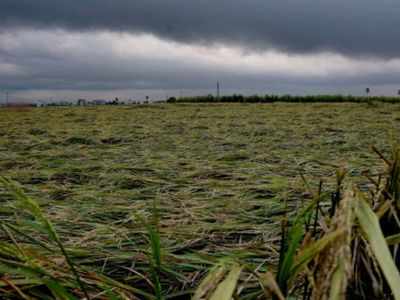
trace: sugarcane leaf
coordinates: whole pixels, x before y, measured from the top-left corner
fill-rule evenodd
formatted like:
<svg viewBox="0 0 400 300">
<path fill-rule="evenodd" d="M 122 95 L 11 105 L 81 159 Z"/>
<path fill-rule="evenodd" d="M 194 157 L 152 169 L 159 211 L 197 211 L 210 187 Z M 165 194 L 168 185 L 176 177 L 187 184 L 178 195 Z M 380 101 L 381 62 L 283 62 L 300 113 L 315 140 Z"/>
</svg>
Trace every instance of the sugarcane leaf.
<svg viewBox="0 0 400 300">
<path fill-rule="evenodd" d="M 210 300 L 231 300 L 232 297 L 234 293 L 241 273 L 242 267 L 238 265 L 235 265 L 231 270 L 226 277 L 217 287 L 215 291 L 210 298 Z"/>
<path fill-rule="evenodd" d="M 217 266 L 211 270 L 207 276 L 203 279 L 201 283 L 196 290 L 195 294 L 192 298 L 193 300 L 197 300 L 204 299 L 210 292 L 211 291 L 215 289 L 218 284 L 226 274 L 227 270 L 224 266 Z"/>
</svg>

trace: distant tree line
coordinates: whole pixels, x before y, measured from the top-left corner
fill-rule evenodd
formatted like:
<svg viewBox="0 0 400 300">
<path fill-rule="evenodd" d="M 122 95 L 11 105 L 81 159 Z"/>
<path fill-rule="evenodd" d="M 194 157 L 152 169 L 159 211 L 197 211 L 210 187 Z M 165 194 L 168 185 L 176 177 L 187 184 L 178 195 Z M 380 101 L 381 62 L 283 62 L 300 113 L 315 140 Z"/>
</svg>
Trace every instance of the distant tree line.
<svg viewBox="0 0 400 300">
<path fill-rule="evenodd" d="M 356 103 L 387 102 L 385 103 L 400 103 L 400 97 L 372 96 L 363 96 L 341 95 L 310 95 L 306 96 L 286 95 L 259 95 L 245 96 L 237 94 L 232 95 L 216 97 L 212 95 L 204 96 L 185 97 L 179 98 L 172 97 L 167 100 L 167 103 L 272 103 L 277 102 L 300 103 Z"/>
</svg>

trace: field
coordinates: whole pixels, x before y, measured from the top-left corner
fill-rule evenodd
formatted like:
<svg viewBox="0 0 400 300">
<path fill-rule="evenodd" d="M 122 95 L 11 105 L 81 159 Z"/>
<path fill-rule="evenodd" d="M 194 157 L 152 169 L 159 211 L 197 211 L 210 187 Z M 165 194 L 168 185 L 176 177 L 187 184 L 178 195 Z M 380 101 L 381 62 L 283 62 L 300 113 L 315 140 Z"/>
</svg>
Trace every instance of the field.
<svg viewBox="0 0 400 300">
<path fill-rule="evenodd" d="M 258 282 L 252 272 L 276 271 L 278 267 L 282 217 L 292 216 L 312 198 L 310 191 L 318 188 L 321 179 L 325 190 L 335 189 L 336 169 L 344 166 L 348 171 L 348 180 L 357 183 L 362 191 L 366 186 L 361 172 L 367 169 L 375 171 L 382 167 L 381 159 L 368 148 L 373 145 L 387 154 L 400 129 L 400 105 L 380 103 L 300 104 L 283 103 L 263 104 L 167 104 L 103 107 L 39 108 L 0 109 L 0 175 L 19 183 L 25 193 L 39 204 L 45 219 L 50 221 L 92 299 L 153 299 L 157 297 L 188 299 L 198 287 L 200 282 L 215 265 L 233 262 L 244 266 L 237 295 L 241 299 L 256 299 L 259 295 Z M 0 190 L 0 218 L 2 229 L 0 233 L 0 274 L 9 274 L 0 281 L 0 293 L 4 299 L 31 298 L 40 299 L 67 298 L 67 294 L 84 297 L 70 270 L 70 264 L 46 231 L 39 227 L 31 212 L 22 208 L 6 188 Z M 18 265 L 30 256 L 35 266 L 28 270 Z M 57 281 L 48 283 L 45 276 Z"/>
</svg>

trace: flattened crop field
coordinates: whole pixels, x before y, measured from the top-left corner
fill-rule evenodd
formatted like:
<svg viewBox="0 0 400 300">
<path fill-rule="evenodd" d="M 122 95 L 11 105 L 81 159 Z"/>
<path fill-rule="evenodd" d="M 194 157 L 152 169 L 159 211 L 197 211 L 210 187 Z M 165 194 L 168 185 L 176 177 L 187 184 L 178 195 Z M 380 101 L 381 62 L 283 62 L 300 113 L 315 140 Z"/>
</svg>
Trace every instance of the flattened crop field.
<svg viewBox="0 0 400 300">
<path fill-rule="evenodd" d="M 336 167 L 345 165 L 356 182 L 362 170 L 380 166 L 379 158 L 368 149 L 372 145 L 386 152 L 400 127 L 400 104 L 275 104 L 159 104 L 105 107 L 37 108 L 0 109 L 0 175 L 18 182 L 27 195 L 36 201 L 54 228 L 93 296 L 110 286 L 109 292 L 117 289 L 129 297 L 147 298 L 155 290 L 149 259 L 152 245 L 147 224 L 157 215 L 162 263 L 160 279 L 163 296 L 175 297 L 189 295 L 210 268 L 222 258 L 240 261 L 251 269 L 274 269 L 277 265 L 281 219 L 286 215 L 290 217 L 308 196 L 307 188 L 314 189 L 322 178 L 327 186 L 334 184 Z M 13 235 L 16 244 L 31 245 L 27 254 L 36 257 L 41 267 L 72 289 L 77 286 L 61 254 L 55 251 L 46 233 L 38 229 L 33 218 L 22 209 L 5 189 L 0 189 L 0 222 L 12 225 L 13 229 L 0 231 L 2 260 L 19 261 L 7 252 L 4 245 L 15 246 L 10 240 Z M 31 280 L 28 284 L 16 281 L 31 297 L 46 294 L 38 280 Z M 242 293 L 250 292 L 256 284 L 252 277 L 244 277 Z M 5 296 L 16 292 L 1 282 L 0 287 Z"/>
</svg>

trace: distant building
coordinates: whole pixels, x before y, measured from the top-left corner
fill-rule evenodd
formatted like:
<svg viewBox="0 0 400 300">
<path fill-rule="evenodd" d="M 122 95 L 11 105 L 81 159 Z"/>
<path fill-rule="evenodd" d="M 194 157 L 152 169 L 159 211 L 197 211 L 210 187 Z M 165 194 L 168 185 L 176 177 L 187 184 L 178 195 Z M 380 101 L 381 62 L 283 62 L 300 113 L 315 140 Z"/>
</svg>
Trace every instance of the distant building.
<svg viewBox="0 0 400 300">
<path fill-rule="evenodd" d="M 93 105 L 104 105 L 108 102 L 106 100 L 100 99 L 94 99 L 96 100 L 92 100 L 91 103 Z"/>
<path fill-rule="evenodd" d="M 72 104 L 72 102 L 66 101 L 60 101 L 59 103 L 55 103 L 55 106 L 71 106 Z"/>
<path fill-rule="evenodd" d="M 37 101 L 36 101 L 32 104 L 36 107 L 44 107 L 45 106 L 43 102 L 39 100 Z"/>
<path fill-rule="evenodd" d="M 78 99 L 77 104 L 79 106 L 86 106 L 87 104 L 87 100 L 85 99 Z"/>
<path fill-rule="evenodd" d="M 115 99 L 106 103 L 108 105 L 117 105 L 122 104 L 119 100 L 119 98 L 115 98 Z"/>
</svg>

